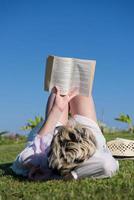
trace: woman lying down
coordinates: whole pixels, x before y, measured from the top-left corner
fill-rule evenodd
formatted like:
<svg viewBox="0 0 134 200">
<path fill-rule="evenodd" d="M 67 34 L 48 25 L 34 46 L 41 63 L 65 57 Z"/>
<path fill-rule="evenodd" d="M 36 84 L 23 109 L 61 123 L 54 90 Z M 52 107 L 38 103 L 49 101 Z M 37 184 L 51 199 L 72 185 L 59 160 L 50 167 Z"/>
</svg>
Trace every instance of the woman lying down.
<svg viewBox="0 0 134 200">
<path fill-rule="evenodd" d="M 119 170 L 119 166 L 118 161 L 114 159 L 106 144 L 106 141 L 97 123 L 96 114 L 93 99 L 92 97 L 86 97 L 78 95 L 77 89 L 72 90 L 65 96 L 61 96 L 59 88 L 55 87 L 52 91 L 50 96 L 48 100 L 46 112 L 47 120 L 41 122 L 30 132 L 28 140 L 27 145 L 23 151 L 18 155 L 11 168 L 16 174 L 24 176 L 31 180 L 66 179 L 77 179 L 87 177 L 102 178 L 111 177 Z M 68 121 L 68 110 L 70 111 L 72 116 Z"/>
</svg>

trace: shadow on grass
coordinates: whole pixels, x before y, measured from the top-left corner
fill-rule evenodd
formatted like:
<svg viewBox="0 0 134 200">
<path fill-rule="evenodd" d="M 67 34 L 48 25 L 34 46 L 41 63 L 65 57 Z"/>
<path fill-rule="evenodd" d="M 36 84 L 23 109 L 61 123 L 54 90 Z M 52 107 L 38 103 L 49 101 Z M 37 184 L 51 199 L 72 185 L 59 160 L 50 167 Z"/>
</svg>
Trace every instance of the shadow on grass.
<svg viewBox="0 0 134 200">
<path fill-rule="evenodd" d="M 14 178 L 19 180 L 20 181 L 28 180 L 28 179 L 22 176 L 19 176 L 14 173 L 10 167 L 11 167 L 12 163 L 11 161 L 10 163 L 8 163 L 0 164 L 0 176 L 10 176 L 14 177 Z"/>
<path fill-rule="evenodd" d="M 16 175 L 12 170 L 10 167 L 11 167 L 13 163 L 11 161 L 10 163 L 6 163 L 0 164 L 0 177 L 3 176 L 11 176 L 16 180 L 21 181 L 36 182 L 31 180 L 30 180 L 26 177 L 20 175 Z M 51 180 L 56 181 L 63 180 L 60 176 L 55 174 L 52 178 L 45 180 L 41 180 L 45 182 L 49 181 L 53 181 Z"/>
</svg>

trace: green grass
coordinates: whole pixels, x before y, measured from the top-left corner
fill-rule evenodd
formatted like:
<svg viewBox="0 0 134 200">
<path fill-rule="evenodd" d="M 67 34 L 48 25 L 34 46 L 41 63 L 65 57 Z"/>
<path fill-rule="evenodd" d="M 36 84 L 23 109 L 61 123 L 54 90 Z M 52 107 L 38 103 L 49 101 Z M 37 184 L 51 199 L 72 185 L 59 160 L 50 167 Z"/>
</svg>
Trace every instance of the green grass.
<svg viewBox="0 0 134 200">
<path fill-rule="evenodd" d="M 76 180 L 68 181 L 56 180 L 44 182 L 31 182 L 23 178 L 15 176 L 13 174 L 9 167 L 15 158 L 18 153 L 24 148 L 24 141 L 23 143 L 13 144 L 4 144 L 0 145 L 0 200 L 17 200 L 21 199 L 22 200 L 45 200 L 49 199 L 56 200 L 63 200 L 61 199 L 70 200 L 78 200 L 95 199 L 102 200 L 100 199 L 106 200 L 132 199 L 134 198 L 134 160 L 125 160 L 119 161 L 120 167 L 120 171 L 114 177 L 105 179 L 96 179 L 87 178 L 75 181 Z M 113 139 L 117 137 L 122 137 L 130 139 L 134 139 L 134 135 L 126 133 L 121 133 L 117 134 L 109 134 L 105 135 L 106 139 L 109 140 Z"/>
</svg>

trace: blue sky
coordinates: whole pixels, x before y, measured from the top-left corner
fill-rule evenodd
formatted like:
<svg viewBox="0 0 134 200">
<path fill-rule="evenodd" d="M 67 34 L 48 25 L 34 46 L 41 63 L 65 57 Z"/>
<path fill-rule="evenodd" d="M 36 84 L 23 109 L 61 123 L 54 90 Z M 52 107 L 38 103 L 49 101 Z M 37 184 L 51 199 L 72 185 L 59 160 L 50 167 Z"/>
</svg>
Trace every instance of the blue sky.
<svg viewBox="0 0 134 200">
<path fill-rule="evenodd" d="M 102 119 L 102 115 L 106 123 L 111 126 L 122 127 L 122 124 L 114 120 L 121 112 L 128 113 L 134 120 L 134 94 L 133 90 L 134 86 L 134 23 L 134 0 L 65 0 L 50 1 L 46 0 L 15 0 L 11 1 L 7 0 L 0 0 L 0 130 L 6 130 L 20 132 L 20 127 L 24 125 L 29 118 L 34 118 L 35 114 L 44 116 L 44 114 L 48 93 L 43 91 L 45 65 L 45 61 L 48 54 L 53 54 L 61 56 L 92 59 L 96 59 L 97 63 L 93 90 L 93 94 L 95 102 L 98 119 Z"/>
</svg>

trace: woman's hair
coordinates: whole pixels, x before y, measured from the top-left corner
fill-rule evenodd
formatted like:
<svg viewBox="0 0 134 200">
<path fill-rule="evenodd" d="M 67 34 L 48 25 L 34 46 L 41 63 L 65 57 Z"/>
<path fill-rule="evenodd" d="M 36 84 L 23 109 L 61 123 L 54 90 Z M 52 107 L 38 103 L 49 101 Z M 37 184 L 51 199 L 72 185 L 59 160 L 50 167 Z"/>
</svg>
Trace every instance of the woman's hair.
<svg viewBox="0 0 134 200">
<path fill-rule="evenodd" d="M 58 131 L 57 133 L 54 137 L 52 141 L 48 158 L 49 166 L 50 168 L 55 169 L 62 175 L 66 175 L 67 174 L 73 169 L 84 161 L 86 160 L 94 154 L 96 149 L 96 142 L 95 138 L 90 130 L 84 126 L 78 123 L 74 123 L 72 120 L 71 123 L 66 126 L 62 126 L 58 127 Z"/>
</svg>

